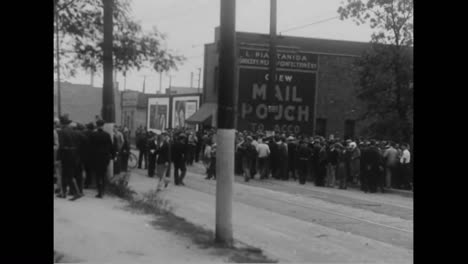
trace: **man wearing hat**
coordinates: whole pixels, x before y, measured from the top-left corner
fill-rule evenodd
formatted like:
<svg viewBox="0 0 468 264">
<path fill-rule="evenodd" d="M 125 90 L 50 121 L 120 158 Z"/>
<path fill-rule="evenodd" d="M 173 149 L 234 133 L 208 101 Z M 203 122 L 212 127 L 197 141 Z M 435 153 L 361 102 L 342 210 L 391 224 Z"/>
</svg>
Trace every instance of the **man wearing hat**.
<svg viewBox="0 0 468 264">
<path fill-rule="evenodd" d="M 94 123 L 90 123 L 86 125 L 86 130 L 84 131 L 84 135 L 86 139 L 86 144 L 84 147 L 84 159 L 83 161 L 84 165 L 85 177 L 84 188 L 86 189 L 90 187 L 93 182 L 93 181 L 92 164 L 91 155 L 92 155 L 91 151 L 91 147 L 89 143 L 89 140 L 95 128 Z"/>
<path fill-rule="evenodd" d="M 369 180 L 371 173 L 369 163 L 369 157 L 368 153 L 369 153 L 370 142 L 367 140 L 363 142 L 362 143 L 360 147 L 361 152 L 360 171 L 360 189 L 366 193 L 370 190 Z"/>
<path fill-rule="evenodd" d="M 295 139 L 293 136 L 289 136 L 287 139 L 288 143 L 287 142 L 288 156 L 288 176 L 291 175 L 292 179 L 295 180 L 297 179 L 296 174 L 296 154 L 297 144 L 295 143 Z"/>
<path fill-rule="evenodd" d="M 384 186 L 380 186 L 379 182 L 380 168 L 383 164 L 380 152 L 374 139 L 370 142 L 370 146 L 368 152 L 368 163 L 367 161 L 368 171 L 369 191 L 374 194 L 377 190 L 378 185 L 383 193 L 384 192 L 383 187 Z"/>
<path fill-rule="evenodd" d="M 187 152 L 186 135 L 183 133 L 181 133 L 173 144 L 172 147 L 172 160 L 174 164 L 174 184 L 177 185 L 183 183 L 183 178 L 185 177 L 186 171 L 186 156 Z M 180 170 L 180 174 L 179 176 L 179 172 Z"/>
<path fill-rule="evenodd" d="M 156 166 L 156 152 L 157 148 L 156 135 L 153 131 L 149 131 L 148 146 L 148 176 L 152 178 L 153 177 L 154 177 Z"/>
<path fill-rule="evenodd" d="M 76 135 L 72 128 L 70 126 L 71 122 L 68 118 L 68 116 L 63 116 L 60 118 L 60 122 L 63 127 L 58 133 L 59 141 L 58 158 L 61 162 L 62 174 L 62 193 L 57 196 L 65 199 L 67 195 L 67 187 L 71 188 L 70 189 L 70 193 L 74 196 L 69 200 L 73 201 L 82 197 L 77 182 L 75 178 L 76 169 L 78 165 L 78 143 Z"/>
<path fill-rule="evenodd" d="M 311 150 L 308 145 L 309 144 L 309 140 L 305 137 L 304 139 L 300 141 L 300 145 L 298 146 L 297 153 L 298 168 L 299 178 L 299 183 L 301 184 L 305 184 L 307 175 L 308 166 L 312 154 Z"/>
<path fill-rule="evenodd" d="M 257 154 L 255 147 L 252 144 L 253 139 L 251 136 L 247 136 L 247 139 L 240 144 L 238 148 L 239 156 L 240 154 L 245 183 L 246 182 L 247 182 L 251 179 L 251 175 L 250 170 L 252 166 L 252 163 L 255 158 Z"/>
<path fill-rule="evenodd" d="M 157 144 L 156 155 L 157 155 L 156 162 L 156 176 L 158 180 L 157 190 L 161 190 L 164 182 L 166 188 L 169 182 L 166 176 L 167 171 L 169 166 L 170 158 L 170 153 L 168 139 L 168 133 L 164 132 L 158 136 L 157 140 Z M 182 185 L 184 185 L 183 181 L 178 182 Z"/>
<path fill-rule="evenodd" d="M 105 123 L 102 119 L 95 122 L 97 127 L 96 131 L 91 132 L 89 137 L 90 151 L 92 160 L 91 163 L 92 170 L 96 180 L 97 188 L 97 198 L 102 198 L 104 194 L 105 188 L 107 181 L 106 173 L 110 160 L 115 158 L 116 154 L 115 151 L 110 134 L 109 134 L 102 129 Z"/>
<path fill-rule="evenodd" d="M 398 151 L 394 148 L 394 144 L 393 142 L 389 142 L 386 147 L 383 154 L 383 158 L 385 163 L 385 174 L 386 176 L 385 179 L 387 189 L 392 187 L 393 176 L 395 178 L 398 159 Z"/>
</svg>

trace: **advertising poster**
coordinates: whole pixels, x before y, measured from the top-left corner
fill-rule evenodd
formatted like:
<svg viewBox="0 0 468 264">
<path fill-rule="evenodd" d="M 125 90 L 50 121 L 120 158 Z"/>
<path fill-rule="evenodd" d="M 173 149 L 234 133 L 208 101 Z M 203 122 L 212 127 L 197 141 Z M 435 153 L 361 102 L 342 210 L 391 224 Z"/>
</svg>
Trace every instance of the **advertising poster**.
<svg viewBox="0 0 468 264">
<path fill-rule="evenodd" d="M 185 97 L 175 97 L 173 100 L 173 121 L 172 126 L 173 128 L 190 127 L 195 127 L 185 122 L 186 118 L 187 119 L 197 111 L 199 106 L 199 96 L 187 96 Z"/>
<path fill-rule="evenodd" d="M 149 98 L 148 105 L 148 129 L 159 133 L 167 129 L 168 127 L 169 104 L 169 98 Z"/>
<path fill-rule="evenodd" d="M 240 56 L 239 79 L 238 119 L 237 130 L 266 131 L 272 131 L 284 133 L 310 133 L 314 131 L 316 82 L 317 58 L 316 54 L 283 51 L 279 50 L 277 58 L 276 84 L 273 90 L 268 87 L 269 75 L 268 62 L 268 51 L 264 50 L 241 48 Z"/>
</svg>

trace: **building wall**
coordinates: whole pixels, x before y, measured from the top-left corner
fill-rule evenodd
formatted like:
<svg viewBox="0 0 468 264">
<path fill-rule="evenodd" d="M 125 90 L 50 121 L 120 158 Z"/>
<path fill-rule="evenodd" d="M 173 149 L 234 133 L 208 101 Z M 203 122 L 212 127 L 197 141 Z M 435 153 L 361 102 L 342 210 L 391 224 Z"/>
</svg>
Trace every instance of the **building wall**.
<svg viewBox="0 0 468 264">
<path fill-rule="evenodd" d="M 66 82 L 61 83 L 61 106 L 62 114 L 69 114 L 70 119 L 76 122 L 84 123 L 94 122 L 96 114 L 101 116 L 102 100 L 102 89 L 88 85 L 74 84 Z M 115 106 L 115 118 L 116 124 L 120 124 L 121 120 L 121 95 L 117 88 L 114 91 L 115 100 L 114 98 Z M 56 83 L 54 83 L 54 114 L 57 115 L 57 90 Z"/>
<path fill-rule="evenodd" d="M 355 134 L 359 134 L 360 123 L 357 120 L 362 107 L 356 97 L 356 90 L 359 88 L 356 85 L 353 62 L 357 58 L 354 56 L 319 55 L 318 85 L 317 104 L 317 113 L 316 118 L 322 118 L 326 120 L 326 135 L 334 134 L 335 136 L 344 137 L 345 120 L 356 120 L 356 125 Z"/>
<path fill-rule="evenodd" d="M 293 46 L 305 51 L 319 54 L 318 66 L 316 113 L 315 118 L 325 120 L 325 136 L 332 135 L 343 138 L 345 135 L 345 125 L 347 119 L 355 122 L 354 136 L 358 137 L 363 123 L 358 120 L 359 115 L 363 108 L 356 96 L 356 89 L 357 91 L 355 68 L 352 63 L 368 47 L 368 43 L 345 41 L 291 37 L 282 36 L 278 38 L 278 46 Z M 217 102 L 217 90 L 215 89 L 216 71 L 218 64 L 219 56 L 216 47 L 219 40 L 219 29 L 215 28 L 215 43 L 205 44 L 205 56 L 204 97 L 207 102 Z M 237 43 L 245 43 L 268 44 L 268 35 L 260 34 L 237 32 Z"/>
</svg>

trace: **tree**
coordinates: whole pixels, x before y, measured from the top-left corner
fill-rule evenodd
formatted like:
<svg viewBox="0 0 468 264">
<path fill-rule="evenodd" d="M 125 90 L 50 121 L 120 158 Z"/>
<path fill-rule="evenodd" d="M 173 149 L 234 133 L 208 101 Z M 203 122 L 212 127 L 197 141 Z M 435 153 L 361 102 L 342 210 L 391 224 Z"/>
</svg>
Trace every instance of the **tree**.
<svg viewBox="0 0 468 264">
<path fill-rule="evenodd" d="M 358 80 L 360 88 L 357 92 L 358 98 L 364 102 L 367 107 L 362 118 L 370 121 L 366 130 L 368 134 L 379 137 L 386 137 L 408 141 L 412 133 L 413 81 L 413 55 L 412 51 L 413 41 L 413 0 L 369 0 L 365 2 L 360 0 L 347 0 L 338 10 L 341 19 L 351 19 L 358 25 L 367 23 L 376 31 L 372 34 L 371 47 L 356 62 L 358 69 Z"/>
<path fill-rule="evenodd" d="M 103 38 L 103 5 L 102 0 L 59 0 L 57 4 L 59 20 L 59 31 L 61 35 L 62 43 L 67 49 L 61 49 L 60 55 L 68 58 L 68 66 L 72 65 L 71 69 L 78 67 L 82 69 L 97 72 L 102 68 L 103 54 L 102 50 Z M 141 25 L 131 17 L 131 9 L 129 0 L 115 0 L 113 11 L 114 28 L 113 33 L 114 38 L 113 47 L 114 65 L 115 69 L 124 73 L 134 69 L 138 70 L 144 67 L 151 67 L 153 62 L 158 60 L 159 55 L 162 51 L 161 47 L 161 43 L 166 37 L 155 28 L 150 32 L 143 32 Z M 168 59 L 178 58 L 169 64 L 173 68 L 178 64 L 183 62 L 185 58 L 182 56 L 175 55 L 169 50 L 164 51 L 172 56 Z M 75 73 L 65 68 L 72 76 Z"/>
</svg>

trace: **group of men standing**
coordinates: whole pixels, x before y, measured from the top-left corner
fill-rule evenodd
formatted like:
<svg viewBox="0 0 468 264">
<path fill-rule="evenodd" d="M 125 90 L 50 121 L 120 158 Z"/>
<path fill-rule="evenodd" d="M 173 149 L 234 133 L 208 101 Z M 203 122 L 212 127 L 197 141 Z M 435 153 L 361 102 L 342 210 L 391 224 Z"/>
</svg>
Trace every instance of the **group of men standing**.
<svg viewBox="0 0 468 264">
<path fill-rule="evenodd" d="M 106 182 L 106 174 L 110 161 L 114 159 L 114 173 L 118 174 L 121 171 L 127 171 L 127 166 L 128 156 L 130 151 L 128 130 L 117 127 L 114 128 L 114 140 L 112 140 L 110 134 L 104 131 L 104 121 L 100 119 L 94 123 L 90 123 L 85 126 L 71 121 L 65 114 L 64 116 L 54 120 L 54 177 L 57 184 L 56 192 L 58 197 L 66 199 L 67 195 L 72 195 L 71 202 L 83 196 L 83 189 L 90 188 L 94 179 L 97 189 L 97 198 L 102 198 L 104 194 Z"/>
<path fill-rule="evenodd" d="M 341 189 L 346 189 L 349 183 L 358 184 L 363 192 L 376 192 L 378 189 L 384 193 L 384 187 L 395 188 L 412 189 L 412 183 L 410 167 L 411 157 L 408 144 L 399 145 L 393 142 L 369 140 L 354 141 L 350 140 L 342 141 L 338 139 L 326 140 L 322 137 L 301 137 L 297 139 L 292 136 L 279 135 L 266 137 L 261 135 L 246 132 L 236 134 L 236 174 L 243 175 L 246 182 L 259 173 L 260 180 L 271 177 L 279 180 L 298 179 L 300 184 L 305 184 L 308 179 L 314 181 L 316 186 L 337 187 Z"/>
<path fill-rule="evenodd" d="M 140 126 L 136 132 L 136 146 L 139 151 L 138 166 L 139 169 L 148 169 L 148 177 L 155 177 L 159 179 L 158 190 L 162 189 L 162 181 L 166 188 L 168 184 L 171 170 L 170 164 L 173 163 L 174 167 L 174 185 L 184 185 L 183 181 L 187 170 L 187 165 L 193 165 L 193 161 L 198 162 L 202 146 L 202 136 L 199 132 L 197 134 L 192 131 L 182 130 L 167 130 L 158 135 L 152 131 L 146 131 Z"/>
</svg>

